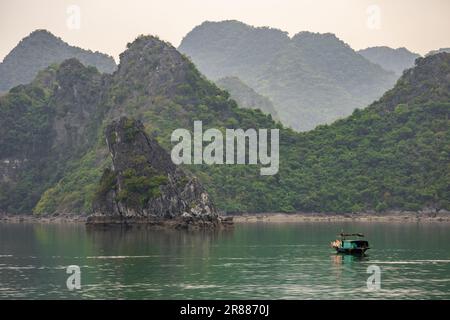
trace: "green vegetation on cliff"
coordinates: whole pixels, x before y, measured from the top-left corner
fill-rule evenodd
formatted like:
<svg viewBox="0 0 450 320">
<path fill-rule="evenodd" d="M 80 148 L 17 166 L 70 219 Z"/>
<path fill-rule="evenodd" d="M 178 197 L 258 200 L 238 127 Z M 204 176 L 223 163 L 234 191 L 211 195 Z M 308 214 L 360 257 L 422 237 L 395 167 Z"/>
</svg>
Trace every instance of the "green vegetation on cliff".
<svg viewBox="0 0 450 320">
<path fill-rule="evenodd" d="M 125 114 L 142 121 L 148 134 L 155 139 L 167 150 L 171 149 L 170 136 L 175 128 L 192 129 L 194 120 L 203 120 L 203 128 L 280 128 L 280 172 L 273 176 L 260 176 L 258 167 L 246 165 L 193 165 L 184 167 L 197 175 L 219 208 L 228 212 L 245 211 L 280 211 L 355 212 L 366 210 L 418 210 L 423 208 L 450 209 L 449 183 L 450 179 L 450 97 L 450 54 L 443 53 L 417 60 L 417 66 L 404 74 L 395 87 L 366 109 L 356 111 L 347 118 L 305 133 L 297 133 L 278 124 L 258 110 L 241 109 L 226 91 L 221 90 L 201 75 L 190 61 L 170 45 L 154 37 L 142 36 L 131 43 L 122 55 L 118 71 L 112 75 L 101 75 L 71 60 L 44 72 L 30 85 L 16 88 L 0 100 L 0 119 L 6 119 L 0 127 L 5 132 L 17 126 L 16 135 L 0 135 L 0 211 L 45 213 L 64 212 L 90 212 L 92 200 L 97 193 L 102 170 L 110 165 L 103 129 L 111 120 Z M 144 181 L 145 189 L 139 186 L 140 177 L 129 172 L 129 189 L 147 197 L 152 193 L 152 181 Z M 15 107 L 21 112 L 11 112 Z"/>
<path fill-rule="evenodd" d="M 98 124 L 104 116 L 105 109 L 98 104 L 103 85 L 103 78 L 95 68 L 84 66 L 74 58 L 66 61 L 59 66 L 53 66 L 38 74 L 37 78 L 29 85 L 22 85 L 14 88 L 6 95 L 0 98 L 0 147 L 1 171 L 0 186 L 1 210 L 12 212 L 28 212 L 35 206 L 37 201 L 47 198 L 54 188 L 62 183 L 61 179 L 70 171 L 69 177 L 74 177 L 74 183 L 83 185 L 93 176 L 99 177 L 102 171 L 94 166 L 99 162 L 87 160 L 95 158 L 96 151 L 90 149 L 96 143 Z M 81 203 L 85 200 L 77 194 L 71 194 L 64 190 L 64 202 L 71 198 L 73 202 Z M 90 174 L 80 170 L 80 165 L 88 162 L 89 166 L 85 168 Z M 58 202 L 50 197 L 51 208 L 57 208 Z M 77 170 L 69 171 L 75 166 Z M 67 176 L 62 181 L 67 181 Z"/>
</svg>

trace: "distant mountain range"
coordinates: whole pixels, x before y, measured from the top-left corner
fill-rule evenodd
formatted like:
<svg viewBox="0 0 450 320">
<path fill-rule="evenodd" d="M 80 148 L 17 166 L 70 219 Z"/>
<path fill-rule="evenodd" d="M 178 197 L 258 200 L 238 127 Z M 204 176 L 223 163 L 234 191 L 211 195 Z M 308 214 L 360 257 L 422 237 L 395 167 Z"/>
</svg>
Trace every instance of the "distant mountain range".
<svg viewBox="0 0 450 320">
<path fill-rule="evenodd" d="M 286 32 L 266 27 L 256 28 L 237 21 L 225 21 L 221 22 L 205 22 L 186 35 L 180 46 L 180 50 L 190 56 L 201 71 L 229 92 L 242 108 L 257 108 L 297 130 L 309 130 L 320 124 L 330 123 L 349 114 L 356 108 L 363 107 L 380 96 L 383 92 L 393 86 L 397 78 L 405 69 L 412 67 L 418 55 L 403 48 L 373 47 L 356 52 L 332 34 L 318 34 L 302 32 L 289 39 Z M 112 57 L 104 54 L 71 46 L 46 30 L 36 30 L 26 37 L 8 54 L 0 65 L 0 94 L 5 93 L 14 86 L 31 82 L 39 71 L 53 64 L 57 64 L 69 58 L 76 58 L 85 65 L 96 67 L 102 73 L 112 73 L 117 67 Z M 431 54 L 448 50 L 444 48 L 428 53 Z"/>
<path fill-rule="evenodd" d="M 258 93 L 253 89 L 247 85 L 241 80 L 237 77 L 225 77 L 217 80 L 216 83 L 220 88 L 229 92 L 232 99 L 236 100 L 239 106 L 243 108 L 254 109 L 259 109 L 265 113 L 271 115 L 274 120 L 279 120 L 279 116 L 276 111 L 270 99 Z"/>
<path fill-rule="evenodd" d="M 40 70 L 47 68 L 50 64 L 58 64 L 67 59 L 72 58 L 76 58 L 84 64 L 95 67 L 101 72 L 112 73 L 116 68 L 116 64 L 112 57 L 102 53 L 82 49 L 77 47 L 71 46 L 51 33 L 45 30 L 36 30 L 22 40 L 4 59 L 0 66 L 0 93 L 5 92 L 17 85 L 22 84 L 26 84 L 32 81 Z"/>
<path fill-rule="evenodd" d="M 357 51 L 360 54 L 370 61 L 377 64 L 381 66 L 386 70 L 395 72 L 399 77 L 403 72 L 403 71 L 410 68 L 414 66 L 414 62 L 420 55 L 412 52 L 404 48 L 393 49 L 385 46 L 381 46 L 377 47 L 372 47 Z"/>
<path fill-rule="evenodd" d="M 283 31 L 266 27 L 258 28 L 250 26 L 238 21 L 224 21 L 220 22 L 205 22 L 195 28 L 185 36 L 178 49 L 189 56 L 203 74 L 214 80 L 224 77 L 236 76 L 259 93 L 271 99 L 283 123 L 299 130 L 309 130 L 320 124 L 330 123 L 339 118 L 349 115 L 356 107 L 363 107 L 381 96 L 385 91 L 393 86 L 398 77 L 395 73 L 384 69 L 379 65 L 371 62 L 356 52 L 352 48 L 332 34 L 321 34 L 306 32 L 300 32 L 291 38 Z"/>
<path fill-rule="evenodd" d="M 450 53 L 441 53 L 417 59 L 415 67 L 404 72 L 394 87 L 367 108 L 354 110 L 351 115 L 332 124 L 319 126 L 312 131 L 300 133 L 284 127 L 258 110 L 239 108 L 236 102 L 199 72 L 193 63 L 169 44 L 151 36 L 140 36 L 127 46 L 127 50 L 121 54 L 118 69 L 112 74 L 101 74 L 94 68 L 85 66 L 74 58 L 44 69 L 30 84 L 15 87 L 0 98 L 0 212 L 47 214 L 92 212 L 93 199 L 102 192 L 102 187 L 113 188 L 109 180 L 99 183 L 103 170 L 111 165 L 104 129 L 111 120 L 124 115 L 140 120 L 148 134 L 167 150 L 171 149 L 170 135 L 177 127 L 192 130 L 194 121 L 202 120 L 204 130 L 211 128 L 278 128 L 280 132 L 280 170 L 275 176 L 261 176 L 258 165 L 202 165 L 182 166 L 197 176 L 220 210 L 228 212 L 359 212 L 395 210 L 426 211 L 450 210 L 450 144 Z M 369 62 L 331 35 L 319 35 L 304 33 L 292 39 L 284 38 L 290 45 L 276 60 L 291 56 L 299 59 L 284 64 L 283 69 L 277 70 L 275 65 L 268 66 L 285 85 L 290 84 L 282 74 L 301 67 L 306 73 L 305 79 L 311 79 L 311 69 L 324 77 L 325 71 L 334 84 L 341 79 L 341 91 L 356 94 L 354 87 L 362 78 L 340 79 L 356 72 L 355 65 L 361 67 L 363 75 L 387 75 L 380 67 Z M 152 193 L 142 186 L 146 178 L 129 171 L 127 175 L 131 195 L 120 189 L 120 199 L 136 198 L 145 201 L 149 197 L 158 196 L 159 180 L 148 181 Z M 276 41 L 281 40 L 279 31 L 261 29 L 251 30 L 264 39 L 270 34 L 275 42 L 257 42 L 261 47 L 245 60 L 243 56 L 236 60 L 242 67 L 262 63 L 268 57 L 261 51 L 264 47 L 277 52 Z M 131 152 L 127 156 L 129 163 L 138 165 L 146 159 Z M 316 78 L 315 86 L 330 85 L 326 78 Z M 341 92 L 329 87 L 330 104 L 336 100 L 333 95 Z M 125 134 L 134 135 L 133 127 L 124 126 Z M 248 45 L 248 51 L 258 45 Z"/>
<path fill-rule="evenodd" d="M 450 48 L 441 48 L 439 49 L 430 51 L 430 52 L 425 55 L 428 56 L 439 53 L 445 52 L 450 53 Z"/>
</svg>

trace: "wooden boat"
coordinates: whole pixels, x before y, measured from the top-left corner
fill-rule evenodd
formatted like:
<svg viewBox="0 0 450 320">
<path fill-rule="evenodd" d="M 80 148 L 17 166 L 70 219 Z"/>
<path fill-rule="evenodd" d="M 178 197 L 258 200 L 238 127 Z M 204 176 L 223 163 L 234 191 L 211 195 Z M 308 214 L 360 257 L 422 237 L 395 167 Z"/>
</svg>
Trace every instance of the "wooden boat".
<svg viewBox="0 0 450 320">
<path fill-rule="evenodd" d="M 368 241 L 364 240 L 360 240 L 357 238 L 364 238 L 364 234 L 356 233 L 351 234 L 341 233 L 338 239 L 330 243 L 330 246 L 335 249 L 337 253 L 347 254 L 364 255 L 367 250 L 370 249 Z"/>
</svg>

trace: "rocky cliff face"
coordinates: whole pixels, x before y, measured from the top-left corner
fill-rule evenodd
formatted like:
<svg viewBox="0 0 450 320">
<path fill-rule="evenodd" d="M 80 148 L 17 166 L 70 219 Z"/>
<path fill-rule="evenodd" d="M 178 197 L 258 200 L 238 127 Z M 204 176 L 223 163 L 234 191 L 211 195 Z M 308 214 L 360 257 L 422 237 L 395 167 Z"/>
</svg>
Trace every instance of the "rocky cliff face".
<svg viewBox="0 0 450 320">
<path fill-rule="evenodd" d="M 107 127 L 105 134 L 108 146 L 112 159 L 112 169 L 105 169 L 93 205 L 94 215 L 89 218 L 88 223 L 92 224 L 117 223 L 146 223 L 159 224 L 167 222 L 171 225 L 182 228 L 199 227 L 218 227 L 222 222 L 215 207 L 204 188 L 196 178 L 188 175 L 180 168 L 174 165 L 168 153 L 154 140 L 148 137 L 141 122 L 124 117 L 114 121 Z"/>
<path fill-rule="evenodd" d="M 0 97 L 0 172 L 0 208 L 7 212 L 30 212 L 45 190 L 60 179 L 65 172 L 68 161 L 80 156 L 96 142 L 97 127 L 104 110 L 100 105 L 100 101 L 105 79 L 108 75 L 103 76 L 94 68 L 85 66 L 76 59 L 68 59 L 57 67 L 51 67 L 39 73 L 38 77 L 30 84 L 18 86 L 11 90 L 8 95 Z"/>
<path fill-rule="evenodd" d="M 228 93 L 219 89 L 200 74 L 192 63 L 172 46 L 152 36 L 141 36 L 128 45 L 128 49 L 121 55 L 121 65 L 113 75 L 98 73 L 94 68 L 85 66 L 73 58 L 57 66 L 52 66 L 41 72 L 32 83 L 14 88 L 6 95 L 0 97 L 0 210 L 10 213 L 30 213 L 41 214 L 64 213 L 85 214 L 92 211 L 92 195 L 105 167 L 109 167 L 111 162 L 105 142 L 104 129 L 112 120 L 124 115 L 141 120 L 146 126 L 148 132 L 167 150 L 170 145 L 170 133 L 176 128 L 192 128 L 193 120 L 202 120 L 207 127 L 229 127 L 240 123 L 241 128 L 270 128 L 276 124 L 259 111 L 240 109 L 233 100 L 228 99 Z M 225 193 L 212 194 L 218 200 Z M 203 180 L 208 191 L 210 181 Z M 193 169 L 198 176 L 202 169 Z M 241 181 L 243 173 L 236 173 Z M 241 192 L 235 192 L 241 198 Z"/>
</svg>

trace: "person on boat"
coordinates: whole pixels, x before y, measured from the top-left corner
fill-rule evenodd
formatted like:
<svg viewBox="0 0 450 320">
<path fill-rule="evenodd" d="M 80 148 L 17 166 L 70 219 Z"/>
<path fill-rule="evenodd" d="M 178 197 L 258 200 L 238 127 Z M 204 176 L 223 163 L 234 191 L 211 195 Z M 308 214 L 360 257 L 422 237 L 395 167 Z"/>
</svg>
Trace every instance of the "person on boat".
<svg viewBox="0 0 450 320">
<path fill-rule="evenodd" d="M 331 243 L 331 247 L 335 248 L 339 248 L 341 246 L 341 242 L 340 240 L 336 240 L 332 242 Z"/>
</svg>

